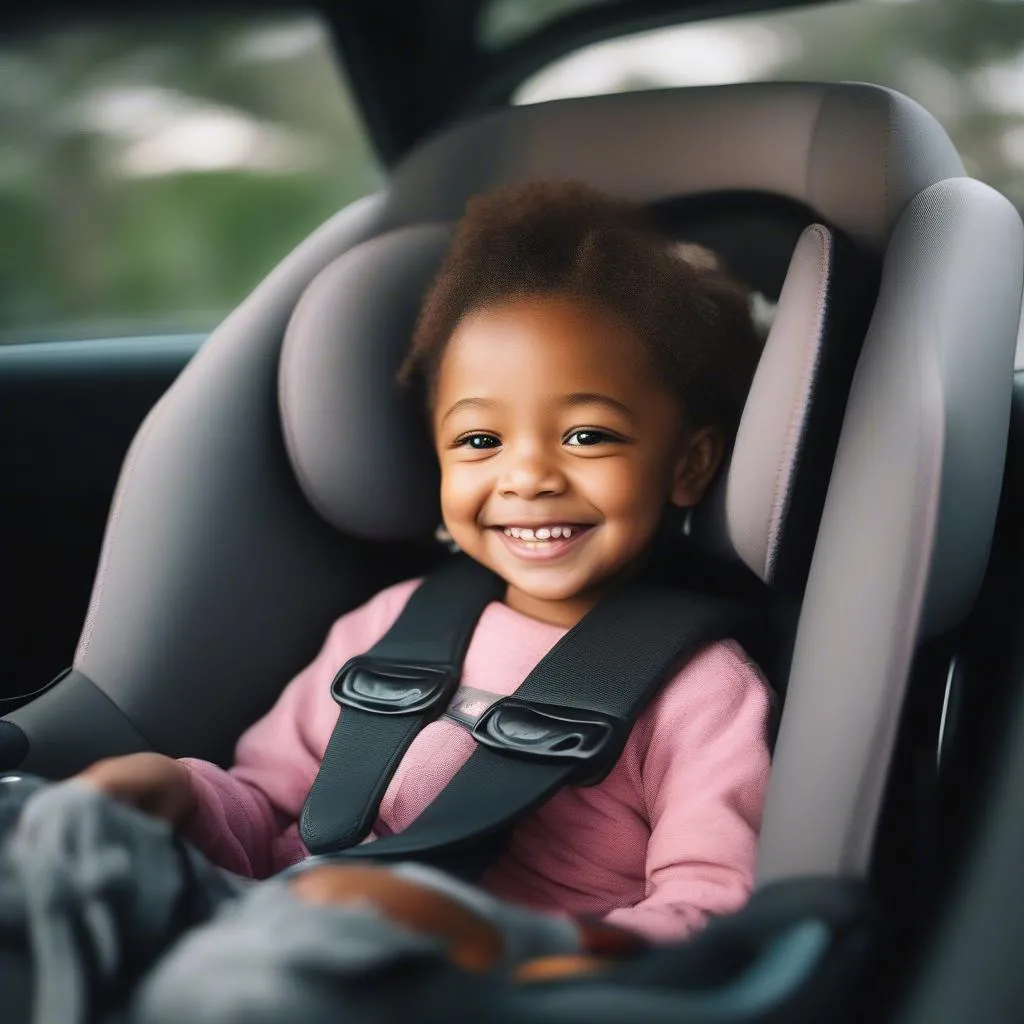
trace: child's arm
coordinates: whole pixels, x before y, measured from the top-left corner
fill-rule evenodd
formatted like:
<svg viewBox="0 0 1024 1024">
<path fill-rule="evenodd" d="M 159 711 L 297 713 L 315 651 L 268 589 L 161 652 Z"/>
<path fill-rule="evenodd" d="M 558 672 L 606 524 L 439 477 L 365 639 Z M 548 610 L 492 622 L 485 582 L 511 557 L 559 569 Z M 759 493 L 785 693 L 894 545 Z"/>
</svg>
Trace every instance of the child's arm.
<svg viewBox="0 0 1024 1024">
<path fill-rule="evenodd" d="M 317 658 L 290 682 L 271 711 L 242 735 L 236 747 L 234 764 L 228 772 L 204 761 L 186 759 L 196 800 L 196 811 L 183 823 L 182 832 L 216 863 L 237 873 L 258 878 L 274 873 L 306 853 L 296 836 L 285 860 L 275 856 L 274 843 L 298 817 L 320 765 L 321 759 L 338 717 L 338 708 L 329 691 L 334 675 L 347 660 L 373 646 L 395 620 L 419 581 L 411 580 L 391 587 L 335 622 Z"/>
<path fill-rule="evenodd" d="M 182 823 L 181 832 L 217 864 L 245 876 L 262 878 L 276 871 L 272 845 L 299 812 L 320 763 L 314 735 L 317 718 L 330 714 L 332 724 L 338 712 L 329 695 L 331 676 L 341 663 L 333 664 L 329 652 L 336 646 L 337 632 L 344 625 L 344 619 L 337 624 L 317 658 L 290 682 L 270 712 L 244 733 L 237 744 L 234 764 L 228 772 L 208 762 L 187 758 L 179 762 L 188 768 L 194 800 L 194 812 Z M 325 694 L 330 705 L 325 705 L 320 696 Z"/>
<path fill-rule="evenodd" d="M 752 889 L 758 836 L 770 768 L 769 734 L 773 697 L 756 668 L 746 661 L 736 644 L 719 644 L 703 652 L 682 670 L 647 713 L 653 715 L 649 747 L 641 754 L 640 771 L 651 831 L 646 860 L 646 896 L 638 905 L 613 911 L 605 920 L 655 940 L 678 939 L 700 928 L 709 916 L 734 912 L 744 904 Z"/>
</svg>

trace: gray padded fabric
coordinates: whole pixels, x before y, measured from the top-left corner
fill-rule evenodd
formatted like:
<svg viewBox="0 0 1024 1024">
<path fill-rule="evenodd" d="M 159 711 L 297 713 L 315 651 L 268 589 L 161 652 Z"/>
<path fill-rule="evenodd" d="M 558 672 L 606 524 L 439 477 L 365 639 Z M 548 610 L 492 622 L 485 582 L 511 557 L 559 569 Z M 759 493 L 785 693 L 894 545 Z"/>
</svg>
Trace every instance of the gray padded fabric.
<svg viewBox="0 0 1024 1024">
<path fill-rule="evenodd" d="M 895 229 L 884 264 L 880 296 L 852 388 L 803 605 L 762 831 L 759 882 L 797 874 L 866 873 L 911 661 L 918 641 L 954 624 L 972 604 L 985 566 L 1002 478 L 1024 264 L 1024 229 L 1010 202 L 979 182 L 961 178 L 932 186 L 910 203 Z"/>
<path fill-rule="evenodd" d="M 383 220 L 390 227 L 421 221 L 452 221 L 460 217 L 467 197 L 503 183 L 540 178 L 578 178 L 618 195 L 645 203 L 682 195 L 745 190 L 778 194 L 806 204 L 824 220 L 866 246 L 882 251 L 891 227 L 905 205 L 918 191 L 937 181 L 964 174 L 963 164 L 942 128 L 921 106 L 899 94 L 873 85 L 757 84 L 631 93 L 531 105 L 484 116 L 446 132 L 414 153 L 394 174 Z"/>
<path fill-rule="evenodd" d="M 80 770 L 97 757 L 96 737 L 102 737 L 103 745 L 99 752 L 104 756 L 133 753 L 149 749 L 148 743 L 121 711 L 92 681 L 72 670 L 57 684 L 26 705 L 5 717 L 23 731 L 29 740 L 29 753 L 17 769 L 51 779 L 63 778 Z M 32 743 L 41 733 L 46 737 L 46 743 Z"/>
<path fill-rule="evenodd" d="M 279 351 L 289 318 L 307 283 L 338 255 L 374 232 L 381 200 L 373 197 L 355 204 L 315 233 L 277 268 L 214 333 L 144 422 L 126 459 L 111 512 L 89 612 L 74 665 L 115 702 L 152 746 L 168 752 L 223 758 L 237 734 L 269 707 L 285 681 L 312 655 L 332 619 L 372 591 L 380 576 L 372 550 L 339 536 L 319 519 L 299 490 L 285 451 L 275 397 Z M 104 738 L 96 737 L 98 755 Z"/>
<path fill-rule="evenodd" d="M 395 231 L 357 246 L 319 274 L 307 290 L 294 313 L 282 348 L 279 397 L 287 448 L 302 489 L 312 504 L 329 523 L 354 536 L 388 539 L 430 534 L 440 520 L 436 458 L 428 442 L 420 410 L 395 386 L 394 375 L 409 345 L 412 328 L 426 288 L 436 273 L 451 233 L 449 228 L 431 225 Z"/>
<path fill-rule="evenodd" d="M 775 316 L 744 410 L 730 464 L 715 486 L 720 493 L 709 496 L 692 518 L 691 533 L 696 541 L 721 555 L 737 554 L 763 581 L 771 582 L 783 524 L 789 507 L 795 472 L 813 394 L 823 339 L 824 318 L 831 271 L 832 235 L 822 225 L 812 225 L 803 232 L 793 254 Z"/>
</svg>

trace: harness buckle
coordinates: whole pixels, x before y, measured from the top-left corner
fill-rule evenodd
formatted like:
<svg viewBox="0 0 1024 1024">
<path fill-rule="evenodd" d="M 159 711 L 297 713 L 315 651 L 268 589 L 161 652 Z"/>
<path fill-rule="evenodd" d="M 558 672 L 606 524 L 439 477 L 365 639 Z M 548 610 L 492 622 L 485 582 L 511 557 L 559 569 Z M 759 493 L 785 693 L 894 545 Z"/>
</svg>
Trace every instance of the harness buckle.
<svg viewBox="0 0 1024 1024">
<path fill-rule="evenodd" d="M 581 778 L 573 781 L 578 785 L 591 785 L 603 779 L 614 763 L 623 734 L 623 723 L 611 716 L 595 711 L 534 702 L 511 696 L 497 701 L 478 720 L 472 730 L 472 737 L 482 745 L 512 756 L 549 763 L 578 762 Z"/>
<path fill-rule="evenodd" d="M 340 705 L 375 714 L 390 715 L 415 715 L 434 708 L 438 714 L 447 707 L 456 691 L 459 679 L 459 671 L 448 665 L 434 664 L 406 664 L 359 656 L 347 662 L 334 677 L 331 689 L 333 699 Z"/>
</svg>

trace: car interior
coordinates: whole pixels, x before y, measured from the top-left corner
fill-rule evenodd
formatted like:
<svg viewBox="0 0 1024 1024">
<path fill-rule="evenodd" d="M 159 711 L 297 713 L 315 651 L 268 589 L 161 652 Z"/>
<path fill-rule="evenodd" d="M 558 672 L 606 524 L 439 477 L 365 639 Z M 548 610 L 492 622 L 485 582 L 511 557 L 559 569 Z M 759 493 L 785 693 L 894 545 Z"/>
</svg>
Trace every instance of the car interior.
<svg viewBox="0 0 1024 1024">
<path fill-rule="evenodd" d="M 318 8 L 385 173 L 377 190 L 344 206 L 302 240 L 209 332 L 0 343 L 0 549 L 7 591 L 0 697 L 0 769 L 64 779 L 102 756 L 148 749 L 229 764 L 234 743 L 311 656 L 330 622 L 386 585 L 440 563 L 435 463 L 416 408 L 392 384 L 422 297 L 467 200 L 506 182 L 574 178 L 645 205 L 669 237 L 708 246 L 773 307 L 773 317 L 734 448 L 718 482 L 664 555 L 669 576 L 699 564 L 701 586 L 756 605 L 772 625 L 762 662 L 782 704 L 758 862 L 758 891 L 799 883 L 857 885 L 859 927 L 777 957 L 779 943 L 809 918 L 797 901 L 779 933 L 762 937 L 730 981 L 674 994 L 605 985 L 518 1002 L 508 1020 L 806 1020 L 1012 1021 L 1024 1011 L 1017 959 L 1024 935 L 1019 913 L 1024 830 L 1018 787 L 1024 783 L 1023 648 L 1017 632 L 1024 605 L 1024 378 L 1014 372 L 1024 297 L 1024 227 L 1014 203 L 974 174 L 937 118 L 913 98 L 875 82 L 764 81 L 648 89 L 513 105 L 511 95 L 533 74 L 573 49 L 647 30 L 805 3 L 680 0 L 524 4 L 532 14 L 501 49 L 486 48 L 477 32 L 483 1 L 324 4 Z M 5 18 L 5 39 L 26 40 L 84 16 L 117 24 L 133 15 L 129 5 L 46 2 Z M 779 985 L 754 999 L 753 972 L 769 963 Z"/>
</svg>

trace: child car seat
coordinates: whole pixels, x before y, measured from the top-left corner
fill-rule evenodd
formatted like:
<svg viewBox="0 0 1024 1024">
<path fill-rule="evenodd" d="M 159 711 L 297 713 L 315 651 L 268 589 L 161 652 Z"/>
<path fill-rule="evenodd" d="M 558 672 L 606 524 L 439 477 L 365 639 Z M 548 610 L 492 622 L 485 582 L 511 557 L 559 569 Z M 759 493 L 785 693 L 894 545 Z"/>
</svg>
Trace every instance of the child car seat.
<svg viewBox="0 0 1024 1024">
<path fill-rule="evenodd" d="M 59 778 L 104 755 L 147 749 L 227 760 L 236 736 L 272 703 L 284 682 L 311 656 L 331 620 L 389 582 L 422 571 L 437 555 L 429 538 L 438 520 L 433 456 L 416 411 L 391 383 L 422 294 L 467 197 L 506 181 L 574 177 L 650 206 L 668 232 L 716 247 L 740 276 L 780 302 L 729 463 L 716 489 L 689 520 L 687 543 L 722 573 L 741 564 L 793 632 L 792 659 L 784 653 L 773 680 L 786 694 L 758 862 L 760 882 L 802 874 L 862 874 L 866 871 L 903 694 L 917 644 L 958 622 L 971 607 L 985 564 L 1001 481 L 1024 270 L 1024 235 L 1017 212 L 997 193 L 968 177 L 947 135 L 925 111 L 902 95 L 867 85 L 771 84 L 630 94 L 504 110 L 460 126 L 427 143 L 398 167 L 384 192 L 351 205 L 298 248 L 219 327 L 143 424 L 129 453 L 114 501 L 89 612 L 73 668 L 46 693 L 0 722 L 0 764 Z"/>
</svg>

